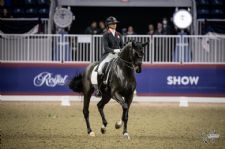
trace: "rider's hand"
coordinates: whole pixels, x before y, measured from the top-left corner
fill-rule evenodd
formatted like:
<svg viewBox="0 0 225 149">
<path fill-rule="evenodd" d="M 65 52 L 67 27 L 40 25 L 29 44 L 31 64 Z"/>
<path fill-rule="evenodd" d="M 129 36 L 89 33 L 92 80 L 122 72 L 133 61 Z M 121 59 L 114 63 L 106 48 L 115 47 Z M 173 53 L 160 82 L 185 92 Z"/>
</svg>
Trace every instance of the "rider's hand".
<svg viewBox="0 0 225 149">
<path fill-rule="evenodd" d="M 120 51 L 120 49 L 114 49 L 113 53 L 114 52 L 115 53 L 119 53 Z"/>
</svg>

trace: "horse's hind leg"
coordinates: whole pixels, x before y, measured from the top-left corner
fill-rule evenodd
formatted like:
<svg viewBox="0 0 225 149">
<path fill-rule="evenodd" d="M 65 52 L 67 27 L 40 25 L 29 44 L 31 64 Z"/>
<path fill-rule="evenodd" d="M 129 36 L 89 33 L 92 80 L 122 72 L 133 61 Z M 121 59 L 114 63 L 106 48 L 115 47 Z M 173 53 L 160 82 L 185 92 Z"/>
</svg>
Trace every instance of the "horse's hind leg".
<svg viewBox="0 0 225 149">
<path fill-rule="evenodd" d="M 87 127 L 87 131 L 90 136 L 95 136 L 95 135 L 90 126 L 89 117 L 89 106 L 91 95 L 91 93 L 87 93 L 89 94 L 85 94 L 84 97 L 83 108 L 83 112 Z"/>
<path fill-rule="evenodd" d="M 110 97 L 106 96 L 103 96 L 102 98 L 97 105 L 98 109 L 102 119 L 102 124 L 103 124 L 101 128 L 101 132 L 103 135 L 106 131 L 107 122 L 105 116 L 103 109 L 104 109 L 105 104 L 106 104 L 110 101 Z"/>
</svg>

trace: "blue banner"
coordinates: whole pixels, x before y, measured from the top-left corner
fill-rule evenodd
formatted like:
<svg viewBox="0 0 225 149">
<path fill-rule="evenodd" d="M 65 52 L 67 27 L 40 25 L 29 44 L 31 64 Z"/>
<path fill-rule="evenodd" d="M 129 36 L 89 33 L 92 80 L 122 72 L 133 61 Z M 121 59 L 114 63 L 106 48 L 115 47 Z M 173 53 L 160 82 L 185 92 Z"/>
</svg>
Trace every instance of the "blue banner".
<svg viewBox="0 0 225 149">
<path fill-rule="evenodd" d="M 53 94 L 51 95 L 58 94 L 66 94 L 71 93 L 73 92 L 69 89 L 68 84 L 69 80 L 75 75 L 80 73 L 83 72 L 86 67 L 86 65 L 74 65 L 52 64 L 45 64 L 43 65 L 39 64 L 35 64 L 31 66 L 33 64 L 22 64 L 24 65 L 17 64 L 13 64 L 9 65 L 7 63 L 5 67 L 1 67 L 0 72 L 0 84 L 1 93 L 4 94 Z"/>
<path fill-rule="evenodd" d="M 137 80 L 138 85 L 137 92 L 141 95 L 164 95 L 162 94 L 169 95 L 189 95 L 208 96 L 212 95 L 213 96 L 225 96 L 225 67 L 221 66 L 217 67 L 216 65 L 212 65 L 206 66 L 202 65 L 196 66 L 198 65 L 185 65 L 175 66 L 171 65 L 167 66 L 166 64 L 162 66 L 155 66 L 145 67 L 140 75 L 138 75 Z"/>
<path fill-rule="evenodd" d="M 178 95 L 187 96 L 221 96 L 225 97 L 225 65 L 157 65 L 144 65 L 142 73 L 136 75 L 137 83 L 137 95 L 157 95 L 161 96 L 165 95 L 180 96 Z M 45 94 L 54 95 L 69 95 L 74 94 L 68 87 L 67 83 L 73 76 L 80 73 L 84 71 L 88 64 L 18 64 L 0 64 L 0 88 L 1 94 L 23 94 L 28 95 L 32 94 L 37 95 Z"/>
</svg>

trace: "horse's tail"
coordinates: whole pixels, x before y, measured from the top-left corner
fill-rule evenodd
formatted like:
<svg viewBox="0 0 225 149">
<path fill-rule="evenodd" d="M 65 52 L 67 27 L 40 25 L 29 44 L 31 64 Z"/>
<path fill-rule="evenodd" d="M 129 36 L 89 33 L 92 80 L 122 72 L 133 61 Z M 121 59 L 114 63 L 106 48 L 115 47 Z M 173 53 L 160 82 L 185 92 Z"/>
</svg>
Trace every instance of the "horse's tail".
<svg viewBox="0 0 225 149">
<path fill-rule="evenodd" d="M 83 92 L 83 73 L 80 74 L 76 76 L 71 80 L 69 84 L 69 88 L 75 92 L 79 92 L 79 93 Z"/>
</svg>

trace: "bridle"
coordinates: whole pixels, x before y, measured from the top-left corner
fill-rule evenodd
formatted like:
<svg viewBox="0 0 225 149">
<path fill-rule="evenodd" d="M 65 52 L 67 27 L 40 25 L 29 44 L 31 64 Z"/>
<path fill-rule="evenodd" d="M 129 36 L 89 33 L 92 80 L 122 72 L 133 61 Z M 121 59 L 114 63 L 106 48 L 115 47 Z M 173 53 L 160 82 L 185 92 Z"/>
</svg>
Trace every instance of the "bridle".
<svg viewBox="0 0 225 149">
<path fill-rule="evenodd" d="M 119 54 L 117 59 L 122 61 L 125 65 L 127 67 L 133 70 L 134 70 L 134 66 L 133 62 L 130 62 L 121 58 Z M 140 59 L 142 57 L 139 52 L 138 52 L 134 49 L 132 48 L 133 51 L 132 52 L 136 53 Z M 122 52 L 122 51 L 121 50 L 121 52 Z"/>
<path fill-rule="evenodd" d="M 118 58 L 117 59 L 122 61 L 123 63 L 124 61 L 125 66 L 133 70 L 134 70 L 133 63 L 125 60 L 123 59 L 118 55 Z"/>
</svg>

